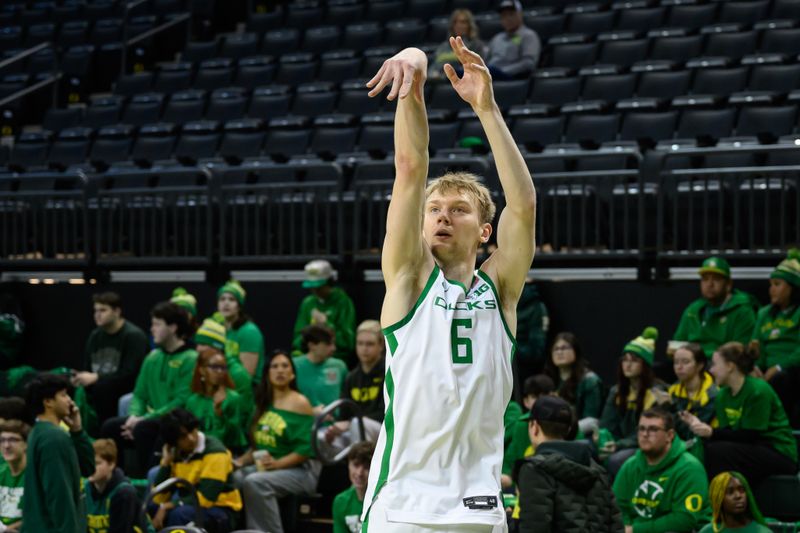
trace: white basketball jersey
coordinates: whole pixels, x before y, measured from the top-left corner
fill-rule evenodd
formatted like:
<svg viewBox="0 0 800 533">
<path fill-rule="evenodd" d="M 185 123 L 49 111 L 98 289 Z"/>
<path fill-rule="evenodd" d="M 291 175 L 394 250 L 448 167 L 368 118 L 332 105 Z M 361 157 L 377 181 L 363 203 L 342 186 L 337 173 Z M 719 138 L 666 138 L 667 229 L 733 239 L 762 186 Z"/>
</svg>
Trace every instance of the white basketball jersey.
<svg viewBox="0 0 800 533">
<path fill-rule="evenodd" d="M 505 522 L 500 482 L 504 429 L 503 415 L 512 391 L 512 358 L 516 343 L 503 317 L 497 291 L 488 275 L 477 270 L 470 289 L 446 279 L 439 267 L 435 266 L 422 293 L 413 308 L 403 320 L 383 330 L 387 341 L 386 374 L 384 391 L 386 410 L 371 466 L 362 519 L 366 517 L 372 501 L 379 497 L 389 521 L 418 524 L 474 524 L 497 525 Z"/>
</svg>

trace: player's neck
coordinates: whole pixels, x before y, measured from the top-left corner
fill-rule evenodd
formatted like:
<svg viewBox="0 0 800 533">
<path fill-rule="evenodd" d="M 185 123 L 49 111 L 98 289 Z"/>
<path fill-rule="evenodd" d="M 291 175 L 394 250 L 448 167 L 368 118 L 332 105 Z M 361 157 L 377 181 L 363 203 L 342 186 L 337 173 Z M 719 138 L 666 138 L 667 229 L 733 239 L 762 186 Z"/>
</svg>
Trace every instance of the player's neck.
<svg viewBox="0 0 800 533">
<path fill-rule="evenodd" d="M 473 257 L 473 261 L 467 261 L 456 263 L 446 264 L 440 264 L 440 266 L 446 279 L 462 284 L 468 291 L 473 282 L 475 266 L 475 262 Z"/>
</svg>

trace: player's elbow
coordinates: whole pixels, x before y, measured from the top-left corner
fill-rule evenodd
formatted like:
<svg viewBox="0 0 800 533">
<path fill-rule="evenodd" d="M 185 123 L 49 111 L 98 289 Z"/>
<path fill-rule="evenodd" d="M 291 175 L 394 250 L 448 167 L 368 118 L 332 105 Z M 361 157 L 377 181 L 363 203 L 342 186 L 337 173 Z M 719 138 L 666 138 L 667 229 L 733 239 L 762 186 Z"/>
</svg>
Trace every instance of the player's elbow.
<svg viewBox="0 0 800 533">
<path fill-rule="evenodd" d="M 421 176 L 427 177 L 427 154 L 424 156 L 413 154 L 403 154 L 397 153 L 395 159 L 396 176 L 399 178 L 409 177 L 414 178 Z"/>
</svg>

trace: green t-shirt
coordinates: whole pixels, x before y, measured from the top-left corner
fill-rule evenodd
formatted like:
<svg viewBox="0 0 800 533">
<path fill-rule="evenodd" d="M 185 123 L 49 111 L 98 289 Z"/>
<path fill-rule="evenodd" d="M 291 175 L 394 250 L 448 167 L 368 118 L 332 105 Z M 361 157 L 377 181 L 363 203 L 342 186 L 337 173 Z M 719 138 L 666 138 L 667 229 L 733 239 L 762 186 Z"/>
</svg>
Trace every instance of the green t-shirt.
<svg viewBox="0 0 800 533">
<path fill-rule="evenodd" d="M 363 500 L 359 500 L 355 488 L 351 486 L 350 488 L 338 494 L 334 499 L 332 508 L 333 522 L 333 533 L 359 533 L 362 527 L 362 523 L 360 519 L 363 507 Z"/>
<path fill-rule="evenodd" d="M 531 443 L 528 429 L 529 423 L 527 419 L 523 420 L 519 419 L 513 424 L 511 440 L 505 450 L 501 473 L 506 475 L 511 476 L 516 462 L 526 456 L 526 450 L 531 447 Z"/>
<path fill-rule="evenodd" d="M 293 452 L 306 457 L 313 457 L 314 455 L 311 445 L 311 430 L 314 420 L 313 416 L 300 414 L 293 412 L 275 408 L 271 408 L 263 413 L 259 419 L 254 431 L 253 438 L 255 448 L 259 450 L 267 450 L 276 460 Z"/>
<path fill-rule="evenodd" d="M 22 519 L 22 499 L 24 491 L 24 470 L 14 477 L 7 463 L 3 462 L 0 466 L 0 520 L 5 526 L 16 522 Z"/>
<path fill-rule="evenodd" d="M 735 397 L 731 392 L 730 387 L 723 387 L 718 394 L 715 405 L 718 424 L 718 428 L 730 428 L 736 430 L 748 429 L 758 431 L 766 441 L 770 443 L 775 450 L 794 461 L 798 458 L 795 440 L 783 407 L 777 395 L 771 386 L 761 379 L 746 375 L 743 386 Z"/>
<path fill-rule="evenodd" d="M 197 352 L 185 344 L 174 352 L 168 353 L 160 348 L 156 348 L 145 358 L 138 376 L 129 410 L 130 415 L 152 418 L 159 417 L 178 407 L 183 407 L 190 393 L 190 385 L 197 358 Z"/>
<path fill-rule="evenodd" d="M 717 531 L 724 532 L 722 531 L 741 533 L 772 533 L 771 529 L 755 521 L 751 521 L 748 525 L 738 528 L 728 528 L 723 526 Z M 716 533 L 712 524 L 709 523 L 701 529 L 699 533 Z"/>
<path fill-rule="evenodd" d="M 227 358 L 235 357 L 238 359 L 240 353 L 245 352 L 258 353 L 258 361 L 255 373 L 251 378 L 251 382 L 259 383 L 263 373 L 265 362 L 265 355 L 264 338 L 261 331 L 255 323 L 251 321 L 247 321 L 237 329 L 229 328 L 226 332 L 226 343 L 225 352 Z"/>
<path fill-rule="evenodd" d="M 335 286 L 324 301 L 311 293 L 302 300 L 297 316 L 294 328 L 294 336 L 292 345 L 294 355 L 301 354 L 302 337 L 301 332 L 303 328 L 314 323 L 312 318 L 313 310 L 315 309 L 326 316 L 325 324 L 333 330 L 335 334 L 336 351 L 334 356 L 340 359 L 347 360 L 351 358 L 355 343 L 356 314 L 353 302 L 344 290 Z"/>
<path fill-rule="evenodd" d="M 752 339 L 759 341 L 760 356 L 757 364 L 763 371 L 778 364 L 785 369 L 800 365 L 800 306 L 790 307 L 773 314 L 774 307 L 770 304 L 760 309 L 757 316 Z"/>
<path fill-rule="evenodd" d="M 343 361 L 330 357 L 321 363 L 313 363 L 306 355 L 294 358 L 297 376 L 297 385 L 300 392 L 307 397 L 312 406 L 327 405 L 338 399 L 340 396 L 342 385 L 347 374 L 347 367 Z"/>
<path fill-rule="evenodd" d="M 234 390 L 228 389 L 221 406 L 221 416 L 215 412 L 213 398 L 196 393 L 192 393 L 186 401 L 185 408 L 196 416 L 200 421 L 202 431 L 219 439 L 230 450 L 240 450 L 247 445 L 245 430 L 250 420 L 246 418 L 248 411 L 242 403 L 242 397 Z"/>
</svg>

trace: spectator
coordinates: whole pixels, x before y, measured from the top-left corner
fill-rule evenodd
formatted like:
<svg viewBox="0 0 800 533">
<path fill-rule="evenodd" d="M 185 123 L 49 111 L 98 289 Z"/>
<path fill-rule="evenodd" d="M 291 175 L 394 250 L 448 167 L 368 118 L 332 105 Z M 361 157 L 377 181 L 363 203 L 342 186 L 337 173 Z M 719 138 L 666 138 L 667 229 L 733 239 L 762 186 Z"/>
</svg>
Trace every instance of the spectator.
<svg viewBox="0 0 800 533">
<path fill-rule="evenodd" d="M 700 345 L 696 343 L 689 343 L 678 349 L 673 356 L 673 365 L 678 381 L 669 387 L 667 396 L 663 398 L 666 408 L 676 415 L 682 412 L 688 412 L 694 415 L 707 424 L 711 424 L 715 417 L 715 400 L 718 393 L 718 389 L 713 378 L 708 372 L 708 360 Z M 694 435 L 688 426 L 678 417 L 675 422 L 676 434 L 685 441 L 692 439 Z"/>
<path fill-rule="evenodd" d="M 260 380 L 264 369 L 265 348 L 263 335 L 260 329 L 244 311 L 246 293 L 238 281 L 230 280 L 218 290 L 218 311 L 223 317 L 226 329 L 226 356 L 237 390 L 241 393 L 246 386 L 251 387 Z M 245 375 L 237 368 L 243 366 L 249 376 L 249 383 L 246 382 Z"/>
<path fill-rule="evenodd" d="M 241 397 L 234 388 L 234 383 L 229 373 L 224 352 L 224 327 L 208 318 L 195 335 L 198 355 L 190 387 L 191 391 L 184 407 L 199 419 L 201 431 L 218 439 L 229 449 L 237 453 L 243 451 L 247 444 L 244 429 L 249 421 L 250 407 L 244 405 Z M 215 331 L 210 328 L 220 328 Z"/>
<path fill-rule="evenodd" d="M 136 448 L 137 458 L 134 477 L 143 477 L 154 461 L 154 453 L 159 449 L 159 418 L 171 410 L 184 404 L 190 393 L 191 379 L 198 353 L 185 342 L 191 332 L 186 312 L 174 303 L 164 302 L 155 306 L 151 312 L 151 332 L 157 348 L 147 355 L 139 373 L 129 411 L 130 416 L 112 418 L 106 421 L 102 428 L 103 437 L 115 439 L 118 449 L 132 445 Z"/>
<path fill-rule="evenodd" d="M 755 323 L 754 300 L 749 294 L 734 289 L 729 265 L 725 259 L 718 257 L 710 257 L 703 262 L 699 270 L 701 297 L 693 302 L 683 311 L 678 327 L 667 349 L 670 355 L 679 347 L 688 342 L 695 342 L 701 345 L 707 357 L 711 357 L 714 351 L 724 343 L 732 341 L 748 343 Z"/>
<path fill-rule="evenodd" d="M 517 349 L 515 353 L 515 359 L 517 363 L 518 380 L 523 383 L 528 377 L 542 372 L 546 364 L 547 354 L 546 345 L 549 328 L 549 318 L 548 311 L 539 293 L 538 288 L 532 279 L 528 279 L 525 284 L 517 308 Z"/>
<path fill-rule="evenodd" d="M 758 507 L 746 478 L 737 472 L 722 472 L 712 479 L 709 489 L 709 495 L 712 511 L 712 521 L 703 528 L 699 533 L 716 533 L 728 530 L 746 533 L 771 533 L 772 530 L 768 527 Z"/>
<path fill-rule="evenodd" d="M 514 423 L 511 440 L 505 450 L 501 478 L 501 486 L 505 489 L 510 488 L 513 482 L 511 477 L 515 466 L 518 461 L 533 454 L 534 450 L 531 444 L 528 427 L 529 413 L 539 398 L 554 394 L 555 386 L 552 379 L 544 374 L 537 374 L 526 379 L 524 386 L 524 392 L 523 403 L 526 414 L 518 418 Z"/>
<path fill-rule="evenodd" d="M 137 531 L 143 533 L 151 531 L 147 517 L 143 514 L 136 490 L 121 470 L 117 466 L 117 447 L 112 439 L 99 439 L 93 443 L 95 466 L 95 473 L 87 479 L 84 492 L 87 510 L 88 533 L 127 533 Z"/>
<path fill-rule="evenodd" d="M 782 405 L 776 393 L 768 383 L 751 375 L 757 355 L 747 350 L 741 343 L 733 342 L 721 346 L 713 355 L 711 372 L 720 388 L 715 404 L 718 427 L 714 428 L 690 413 L 683 413 L 682 418 L 694 434 L 705 439 L 705 463 L 710 479 L 723 471 L 732 470 L 740 472 L 754 484 L 771 475 L 794 475 L 797 471 L 797 446 Z"/>
<path fill-rule="evenodd" d="M 333 331 L 324 325 L 312 325 L 306 327 L 302 332 L 303 342 L 301 346 L 306 355 L 296 357 L 294 363 L 296 367 L 298 389 L 311 403 L 316 414 L 322 411 L 324 407 L 339 398 L 344 379 L 347 374 L 347 367 L 343 361 L 331 357 L 335 350 L 335 339 Z"/>
<path fill-rule="evenodd" d="M 83 370 L 76 373 L 72 380 L 73 385 L 85 387 L 91 404 L 94 408 L 100 423 L 116 415 L 119 397 L 133 390 L 136 378 L 148 349 L 149 342 L 146 334 L 138 327 L 122 316 L 122 304 L 119 296 L 111 291 L 93 295 L 94 320 L 97 327 L 92 331 L 87 342 Z"/>
<path fill-rule="evenodd" d="M 780 263 L 770 276 L 770 304 L 759 310 L 753 334 L 752 344 L 760 355 L 756 368 L 772 386 L 781 400 L 793 427 L 800 427 L 800 251 L 795 249 L 789 252 L 788 257 Z"/>
<path fill-rule="evenodd" d="M 705 470 L 698 459 L 686 451 L 684 444 L 675 434 L 672 414 L 659 408 L 644 411 L 639 420 L 637 429 L 639 449 L 634 456 L 628 459 L 621 468 L 614 482 L 613 488 L 622 513 L 626 533 L 681 533 L 694 531 L 709 519 L 708 493 Z"/>
<path fill-rule="evenodd" d="M 366 439 L 373 442 L 377 440 L 385 410 L 383 391 L 385 372 L 385 346 L 380 324 L 377 320 L 365 320 L 358 326 L 356 336 L 356 353 L 359 363 L 345 378 L 341 390 L 341 398 L 356 402 L 360 407 Z M 337 440 L 333 448 L 340 450 L 358 439 L 357 417 L 349 409 L 341 408 L 338 421 L 325 430 L 325 441 L 330 444 Z"/>
<path fill-rule="evenodd" d="M 234 384 L 235 389 L 241 398 L 242 414 L 243 419 L 249 422 L 254 403 L 254 390 L 252 377 L 241 363 L 238 357 L 226 354 L 226 333 L 225 326 L 215 318 L 210 318 L 203 321 L 195 335 L 195 342 L 199 350 L 201 346 L 207 346 L 225 354 L 227 372 Z"/>
<path fill-rule="evenodd" d="M 563 332 L 556 335 L 551 350 L 551 354 L 546 363 L 546 372 L 557 384 L 557 390 L 558 396 L 564 399 L 572 405 L 575 410 L 580 430 L 584 433 L 596 432 L 598 426 L 599 418 L 602 412 L 604 399 L 603 392 L 603 385 L 598 375 L 591 371 L 588 366 L 588 361 L 584 358 L 580 344 L 576 336 L 569 332 Z"/>
<path fill-rule="evenodd" d="M 487 46 L 479 39 L 479 30 L 472 13 L 469 9 L 460 8 L 453 11 L 450 17 L 448 36 L 460 36 L 468 48 L 484 58 Z M 448 38 L 436 48 L 433 54 L 434 59 L 428 67 L 428 77 L 432 79 L 445 79 L 443 65 L 449 64 L 456 68 L 461 68 L 461 64 L 453 51 Z"/>
<path fill-rule="evenodd" d="M 498 7 L 501 23 L 504 30 L 493 37 L 489 43 L 486 63 L 494 79 L 503 80 L 529 77 L 537 66 L 541 50 L 541 41 L 536 32 L 524 25 L 522 7 L 520 0 L 503 0 Z"/>
<path fill-rule="evenodd" d="M 251 441 L 254 447 L 237 460 L 237 466 L 243 467 L 237 472 L 237 484 L 242 487 L 245 504 L 247 527 L 273 533 L 284 533 L 277 502 L 277 498 L 293 494 L 310 494 L 315 491 L 321 467 L 320 463 L 314 459 L 310 439 L 313 417 L 313 413 L 310 402 L 297 390 L 296 373 L 292 357 L 283 351 L 276 351 L 271 358 L 259 391 L 255 414 L 251 428 Z"/>
<path fill-rule="evenodd" d="M 26 469 L 24 479 L 23 518 L 21 533 L 86 533 L 87 523 L 81 487 L 81 476 L 91 476 L 94 471 L 94 456 L 91 441 L 82 428 L 80 413 L 70 397 L 70 382 L 65 376 L 50 374 L 41 374 L 29 383 L 26 393 L 26 403 L 37 420 L 27 440 Z"/>
<path fill-rule="evenodd" d="M 24 480 L 26 465 L 27 438 L 30 431 L 30 426 L 18 420 L 6 420 L 0 423 L 0 452 L 4 461 L 0 466 L 0 532 L 6 531 L 15 532 L 20 530 L 22 518 L 22 500 L 24 492 Z"/>
<path fill-rule="evenodd" d="M 199 431 L 200 421 L 191 413 L 178 407 L 161 418 L 161 434 L 163 445 L 160 467 L 154 483 L 159 484 L 172 477 L 184 478 L 196 488 L 197 501 L 190 504 L 174 503 L 169 493 L 162 493 L 153 497 L 154 503 L 159 505 L 153 516 L 153 524 L 157 530 L 165 527 L 189 524 L 195 519 L 198 505 L 206 522 L 212 522 L 216 527 L 212 529 L 220 533 L 226 533 L 235 528 L 237 514 L 242 508 L 241 494 L 233 485 L 233 465 L 231 452 L 216 438 Z"/>
<path fill-rule="evenodd" d="M 637 426 L 640 415 L 655 403 L 655 379 L 652 367 L 658 330 L 648 326 L 640 336 L 625 345 L 617 373 L 617 384 L 611 388 L 601 416 L 600 427 L 608 431 L 613 439 L 601 444 L 599 431 L 594 438 L 596 444 L 600 445 L 599 454 L 601 458 L 608 457 L 608 469 L 612 479 L 623 463 L 636 452 L 637 440 Z"/>
<path fill-rule="evenodd" d="M 517 476 L 520 498 L 519 533 L 581 532 L 623 532 L 622 523 L 607 476 L 603 468 L 592 460 L 590 447 L 584 442 L 570 442 L 566 440 L 574 425 L 574 418 L 569 403 L 561 398 L 549 396 L 537 400 L 530 412 L 529 423 L 530 441 L 536 450 L 535 455 L 524 460 Z"/>
<path fill-rule="evenodd" d="M 193 328 L 193 329 L 197 329 L 197 301 L 195 296 L 191 294 L 183 287 L 177 287 L 173 290 L 170 302 L 174 303 L 185 310 L 189 316 L 189 321 Z"/>
<path fill-rule="evenodd" d="M 18 363 L 22 349 L 23 337 L 26 325 L 22 315 L 22 310 L 18 299 L 7 291 L 0 295 L 0 367 L 3 371 L 14 368 Z M 15 391 L 11 391 L 0 384 L 0 392 L 4 395 Z"/>
<path fill-rule="evenodd" d="M 332 266 L 327 260 L 314 260 L 305 265 L 306 280 L 302 284 L 303 288 L 310 290 L 311 294 L 305 297 L 301 302 L 294 328 L 293 355 L 298 355 L 305 351 L 302 347 L 303 337 L 302 332 L 308 325 L 323 325 L 328 327 L 334 332 L 336 345 L 335 352 L 336 357 L 347 363 L 351 359 L 354 346 L 354 330 L 356 325 L 355 310 L 353 302 L 344 290 L 333 285 L 334 277 Z"/>
<path fill-rule="evenodd" d="M 360 533 L 362 529 L 361 515 L 363 510 L 363 503 L 367 487 L 368 477 L 375 446 L 373 442 L 363 441 L 353 446 L 348 454 L 348 475 L 352 486 L 334 497 L 332 513 L 333 519 L 333 533 Z"/>
</svg>

